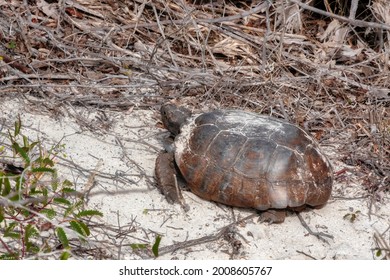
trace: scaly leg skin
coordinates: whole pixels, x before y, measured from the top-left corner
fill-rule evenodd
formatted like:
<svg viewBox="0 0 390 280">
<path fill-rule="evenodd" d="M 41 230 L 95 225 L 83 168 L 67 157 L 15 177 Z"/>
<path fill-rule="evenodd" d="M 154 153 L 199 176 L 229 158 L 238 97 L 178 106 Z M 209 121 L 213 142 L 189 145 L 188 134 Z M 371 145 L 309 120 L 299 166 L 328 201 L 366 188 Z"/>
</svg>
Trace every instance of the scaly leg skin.
<svg viewBox="0 0 390 280">
<path fill-rule="evenodd" d="M 157 158 L 155 164 L 155 173 L 157 184 L 157 186 L 166 198 L 168 202 L 172 204 L 177 203 L 181 204 L 184 209 L 188 212 L 188 207 L 185 203 L 179 187 L 178 186 L 176 176 L 177 178 L 177 172 L 175 167 L 174 158 L 174 153 L 160 153 Z"/>
<path fill-rule="evenodd" d="M 179 203 L 179 198 L 180 194 L 177 192 L 176 187 L 175 178 L 176 172 L 174 166 L 174 158 L 173 153 L 160 153 L 157 158 L 155 164 L 155 173 L 157 182 L 157 186 L 166 198 L 169 203 Z"/>
<path fill-rule="evenodd" d="M 285 219 L 286 215 L 286 210 L 279 210 L 271 209 L 260 213 L 259 219 L 257 219 L 261 222 L 265 222 L 269 224 L 278 223 L 283 223 Z"/>
</svg>

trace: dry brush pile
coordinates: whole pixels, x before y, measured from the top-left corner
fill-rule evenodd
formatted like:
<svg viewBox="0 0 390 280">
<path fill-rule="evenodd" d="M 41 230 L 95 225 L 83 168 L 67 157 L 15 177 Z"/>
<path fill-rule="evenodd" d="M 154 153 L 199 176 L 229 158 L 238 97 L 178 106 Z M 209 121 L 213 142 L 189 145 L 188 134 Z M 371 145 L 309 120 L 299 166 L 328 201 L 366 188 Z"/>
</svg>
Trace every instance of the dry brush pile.
<svg viewBox="0 0 390 280">
<path fill-rule="evenodd" d="M 50 109 L 54 109 L 60 104 L 81 104 L 85 106 L 119 109 L 131 107 L 149 108 L 171 99 L 178 99 L 194 107 L 224 107 L 243 108 L 284 118 L 301 125 L 313 133 L 322 144 L 332 146 L 338 153 L 337 158 L 350 166 L 357 166 L 354 170 L 336 170 L 338 176 L 358 170 L 364 187 L 376 198 L 390 187 L 390 59 L 390 2 L 385 0 L 335 0 L 217 1 L 101 0 L 0 0 L 0 54 L 2 58 L 0 72 L 0 97 L 17 94 L 34 103 L 40 102 Z"/>
</svg>

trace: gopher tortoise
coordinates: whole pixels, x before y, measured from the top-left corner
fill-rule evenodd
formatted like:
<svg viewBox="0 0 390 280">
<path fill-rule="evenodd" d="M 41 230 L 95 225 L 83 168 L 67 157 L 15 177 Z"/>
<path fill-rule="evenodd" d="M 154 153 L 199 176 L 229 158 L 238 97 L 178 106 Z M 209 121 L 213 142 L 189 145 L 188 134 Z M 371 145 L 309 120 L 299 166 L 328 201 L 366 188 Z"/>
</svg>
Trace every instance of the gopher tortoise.
<svg viewBox="0 0 390 280">
<path fill-rule="evenodd" d="M 162 105 L 161 110 L 163 124 L 175 138 L 172 151 L 161 152 L 156 160 L 155 173 L 158 186 L 169 202 L 178 202 L 181 196 L 177 186 L 176 175 L 181 175 L 189 189 L 201 198 L 236 207 L 244 207 L 257 209 L 265 213 L 263 220 L 271 222 L 284 222 L 285 210 L 290 209 L 298 212 L 307 206 L 314 207 L 322 207 L 330 197 L 333 181 L 333 174 L 331 165 L 312 137 L 302 129 L 297 126 L 276 118 L 238 110 L 217 110 L 192 116 L 189 110 L 170 103 Z"/>
</svg>

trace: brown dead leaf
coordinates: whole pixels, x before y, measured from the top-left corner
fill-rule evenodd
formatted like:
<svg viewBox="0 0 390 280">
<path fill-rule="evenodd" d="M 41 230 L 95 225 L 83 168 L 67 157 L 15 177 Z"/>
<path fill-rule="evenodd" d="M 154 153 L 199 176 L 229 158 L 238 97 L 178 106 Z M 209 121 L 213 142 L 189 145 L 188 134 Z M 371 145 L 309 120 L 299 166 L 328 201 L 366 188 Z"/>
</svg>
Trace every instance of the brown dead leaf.
<svg viewBox="0 0 390 280">
<path fill-rule="evenodd" d="M 80 19 L 83 19 L 83 14 L 78 11 L 74 8 L 69 7 L 65 9 L 65 11 L 69 16 Z"/>
<path fill-rule="evenodd" d="M 36 4 L 38 9 L 47 16 L 53 19 L 58 19 L 58 15 L 57 4 L 50 4 L 44 0 L 36 0 Z"/>
</svg>

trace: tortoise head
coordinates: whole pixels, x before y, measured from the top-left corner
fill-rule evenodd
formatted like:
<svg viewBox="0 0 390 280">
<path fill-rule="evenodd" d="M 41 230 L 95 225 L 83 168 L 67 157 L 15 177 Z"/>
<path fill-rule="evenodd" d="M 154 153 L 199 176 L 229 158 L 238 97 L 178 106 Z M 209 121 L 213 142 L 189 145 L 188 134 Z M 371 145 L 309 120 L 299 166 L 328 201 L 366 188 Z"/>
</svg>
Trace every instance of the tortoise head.
<svg viewBox="0 0 390 280">
<path fill-rule="evenodd" d="M 162 121 L 165 127 L 175 136 L 179 134 L 181 125 L 191 116 L 191 111 L 183 107 L 176 106 L 176 105 L 171 103 L 167 103 L 162 105 L 160 110 L 162 118 Z"/>
</svg>

